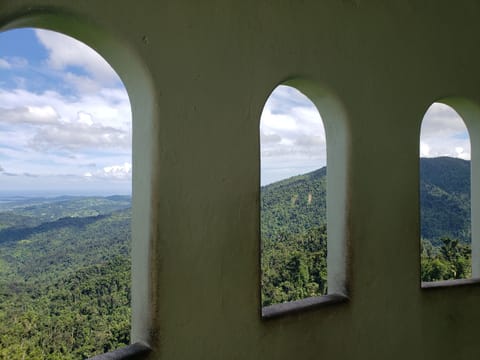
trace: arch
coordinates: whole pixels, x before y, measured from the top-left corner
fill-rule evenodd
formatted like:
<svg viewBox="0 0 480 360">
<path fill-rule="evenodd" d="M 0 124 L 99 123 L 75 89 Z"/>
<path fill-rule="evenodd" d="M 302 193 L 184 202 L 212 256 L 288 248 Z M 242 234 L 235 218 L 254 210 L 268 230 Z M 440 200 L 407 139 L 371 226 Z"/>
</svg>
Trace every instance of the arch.
<svg viewBox="0 0 480 360">
<path fill-rule="evenodd" d="M 151 189 L 156 177 L 158 146 L 155 120 L 157 113 L 154 100 L 155 95 L 148 70 L 131 44 L 118 39 L 107 31 L 78 14 L 65 13 L 55 8 L 38 11 L 18 13 L 0 28 L 1 31 L 19 28 L 39 28 L 59 32 L 72 37 L 86 44 L 100 54 L 115 70 L 124 84 L 130 99 L 132 114 L 132 159 L 133 165 L 132 188 L 132 314 L 131 342 L 151 343 L 154 332 L 155 314 L 154 306 L 156 297 L 154 284 L 156 271 L 154 259 L 157 251 L 154 239 L 155 234 L 151 220 L 156 218 L 158 194 Z"/>
<path fill-rule="evenodd" d="M 466 214 L 454 222 L 452 229 L 468 226 L 462 233 L 445 233 L 446 238 L 460 238 L 459 247 L 463 248 L 462 242 L 471 242 L 471 278 L 478 278 L 480 274 L 479 251 L 479 225 L 478 221 L 480 194 L 476 186 L 480 177 L 478 159 L 479 130 L 480 130 L 478 121 L 480 113 L 478 106 L 472 101 L 457 97 L 441 98 L 433 103 L 426 112 L 421 123 L 422 131 L 426 121 L 434 122 L 428 118 L 429 111 L 443 109 L 444 113 L 448 111 L 450 115 L 449 124 L 457 123 L 457 139 L 441 138 L 444 149 L 434 149 L 431 155 L 427 144 L 421 144 L 420 155 L 441 156 L 455 157 L 470 160 L 470 164 L 462 164 L 461 160 L 442 158 L 431 160 L 421 159 L 421 167 L 425 175 L 421 175 L 421 181 L 427 182 L 427 173 L 432 166 L 441 166 L 440 161 L 444 163 L 448 162 L 452 165 L 458 163 L 455 176 L 462 177 L 467 176 L 469 187 L 468 192 L 463 196 L 470 199 L 470 207 L 465 209 Z M 464 280 L 456 280 L 452 281 L 440 281 L 436 284 L 422 282 L 422 287 L 431 287 L 455 285 L 464 283 Z M 428 274 L 429 270 L 424 268 L 423 262 L 428 265 L 427 252 L 423 251 L 422 256 L 422 277 Z M 429 226 L 422 218 L 422 237 Z M 459 271 L 457 279 L 466 279 L 470 275 Z M 450 246 L 450 240 L 446 239 L 447 243 L 439 243 L 440 248 Z M 421 194 L 427 203 L 428 193 L 425 189 Z M 466 226 L 457 223 L 467 217 Z M 441 128 L 445 132 L 447 127 L 445 122 Z M 463 168 L 465 172 L 464 176 L 459 173 Z M 450 144 L 451 149 L 447 151 L 446 147 Z M 428 209 L 421 209 L 425 214 Z M 451 216 L 447 221 L 453 221 Z M 442 228 L 438 231 L 448 231 Z M 424 186 L 437 186 L 428 184 Z M 422 141 L 422 133 L 419 140 Z M 433 163 L 428 166 L 427 162 Z M 454 150 L 455 142 L 457 146 Z M 437 165 L 433 164 L 435 160 Z"/>
<path fill-rule="evenodd" d="M 299 91 L 307 97 L 321 114 L 321 119 L 325 130 L 326 144 L 326 163 L 328 163 L 326 201 L 327 206 L 326 216 L 328 225 L 327 258 L 327 277 L 328 291 L 326 295 L 287 303 L 271 305 L 263 308 L 262 312 L 263 318 L 275 317 L 282 314 L 307 308 L 321 304 L 346 300 L 347 295 L 348 269 L 349 260 L 348 247 L 348 206 L 349 196 L 348 192 L 349 144 L 349 132 L 345 109 L 335 96 L 328 90 L 319 86 L 308 80 L 300 79 L 290 79 L 275 87 L 270 94 L 281 85 L 287 85 Z"/>
</svg>

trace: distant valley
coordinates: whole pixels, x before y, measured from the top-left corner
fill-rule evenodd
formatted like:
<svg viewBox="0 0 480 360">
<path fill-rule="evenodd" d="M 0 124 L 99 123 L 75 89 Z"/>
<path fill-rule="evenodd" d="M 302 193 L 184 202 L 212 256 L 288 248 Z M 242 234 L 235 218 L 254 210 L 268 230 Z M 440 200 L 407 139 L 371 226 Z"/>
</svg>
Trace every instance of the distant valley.
<svg viewBox="0 0 480 360">
<path fill-rule="evenodd" d="M 0 216 L 0 359 L 84 359 L 98 353 L 109 351 L 129 343 L 130 335 L 130 284 L 131 198 L 126 196 L 104 197 L 19 198 L 2 202 Z"/>
</svg>

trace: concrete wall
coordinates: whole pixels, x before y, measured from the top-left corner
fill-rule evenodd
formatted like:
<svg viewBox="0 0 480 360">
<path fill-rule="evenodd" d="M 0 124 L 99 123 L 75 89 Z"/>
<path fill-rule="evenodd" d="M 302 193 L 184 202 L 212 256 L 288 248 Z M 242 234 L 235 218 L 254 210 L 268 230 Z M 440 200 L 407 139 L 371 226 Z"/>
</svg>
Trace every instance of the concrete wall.
<svg viewBox="0 0 480 360">
<path fill-rule="evenodd" d="M 419 271 L 419 136 L 422 117 L 431 104 L 440 99 L 459 105 L 467 115 L 473 151 L 473 238 L 477 238 L 478 212 L 476 172 L 479 152 L 480 118 L 476 118 L 476 104 L 480 104 L 480 20 L 480 2 L 473 0 L 376 1 L 372 0 L 224 0 L 220 1 L 114 0 L 0 0 L 0 22 L 4 29 L 21 26 L 41 26 L 74 36 L 98 50 L 121 74 L 131 98 L 134 115 L 134 221 L 133 340 L 146 340 L 154 349 L 150 359 L 327 359 L 471 359 L 479 356 L 478 337 L 480 326 L 480 286 L 475 284 L 437 289 L 421 289 Z M 329 167 L 336 163 L 339 186 L 329 193 L 329 219 L 337 219 L 337 230 L 328 240 L 340 249 L 347 248 L 345 268 L 348 302 L 266 321 L 260 317 L 259 272 L 259 122 L 263 105 L 272 90 L 281 82 L 301 78 L 319 91 L 313 96 L 319 106 L 325 97 L 335 99 L 344 119 L 326 119 L 336 131 L 335 154 L 329 149 Z M 480 250 L 474 243 L 474 257 L 479 258 Z"/>
</svg>

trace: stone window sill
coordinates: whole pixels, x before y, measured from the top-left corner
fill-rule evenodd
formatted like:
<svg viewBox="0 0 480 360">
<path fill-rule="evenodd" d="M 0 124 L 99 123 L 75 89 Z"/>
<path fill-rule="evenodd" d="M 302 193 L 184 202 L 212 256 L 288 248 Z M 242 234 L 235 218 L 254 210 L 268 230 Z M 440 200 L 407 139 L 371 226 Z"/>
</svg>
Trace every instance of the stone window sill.
<svg viewBox="0 0 480 360">
<path fill-rule="evenodd" d="M 430 282 L 422 282 L 421 284 L 421 288 L 424 289 L 435 289 L 453 287 L 466 286 L 471 285 L 480 284 L 480 279 L 476 278 L 477 279 L 464 279 L 450 280 L 446 280 Z"/>
<path fill-rule="evenodd" d="M 338 294 L 329 294 L 324 296 L 312 297 L 295 301 L 267 306 L 262 308 L 262 319 L 268 319 L 275 318 L 286 315 L 291 314 L 302 312 L 314 309 L 335 304 L 343 303 L 348 301 L 348 297 Z"/>
<path fill-rule="evenodd" d="M 138 342 L 108 353 L 97 355 L 88 360 L 142 360 L 146 359 L 151 350 L 148 346 L 142 343 Z"/>
</svg>

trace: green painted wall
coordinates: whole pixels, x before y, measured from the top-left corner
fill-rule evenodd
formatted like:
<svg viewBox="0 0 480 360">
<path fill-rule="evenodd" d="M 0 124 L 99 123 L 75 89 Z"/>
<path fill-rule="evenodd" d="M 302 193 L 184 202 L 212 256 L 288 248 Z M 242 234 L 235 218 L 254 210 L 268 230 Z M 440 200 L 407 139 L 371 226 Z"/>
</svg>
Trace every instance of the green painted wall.
<svg viewBox="0 0 480 360">
<path fill-rule="evenodd" d="M 133 339 L 148 341 L 154 349 L 151 359 L 411 359 L 471 359 L 479 356 L 478 337 L 480 326 L 480 285 L 427 290 L 420 289 L 418 165 L 420 123 L 427 108 L 439 98 L 456 105 L 457 97 L 469 100 L 456 110 L 468 112 L 474 169 L 480 169 L 480 123 L 475 104 L 480 104 L 480 20 L 480 3 L 474 0 L 381 1 L 377 0 L 245 0 L 241 1 L 95 0 L 0 0 L 0 22 L 5 29 L 20 26 L 42 26 L 72 35 L 98 50 L 122 76 L 131 97 L 134 115 L 134 222 Z M 265 100 L 278 84 L 291 79 L 304 79 L 327 124 L 329 148 L 329 182 L 338 184 L 329 189 L 329 240 L 336 267 L 338 291 L 346 291 L 351 301 L 269 321 L 260 319 L 259 286 L 259 119 Z M 473 171 L 474 268 L 480 274 L 479 218 L 480 208 L 479 176 Z"/>
</svg>

